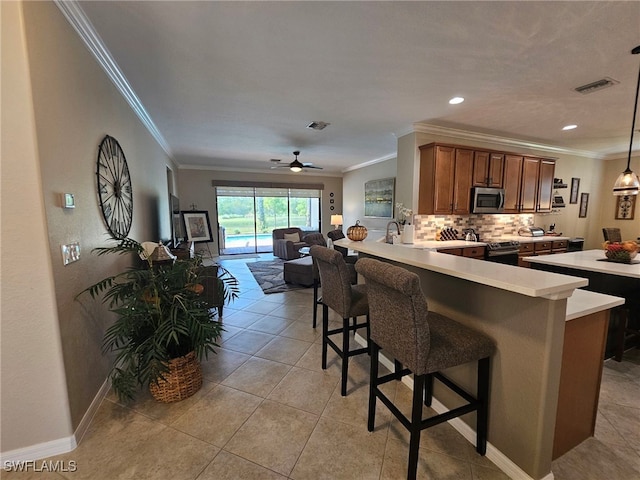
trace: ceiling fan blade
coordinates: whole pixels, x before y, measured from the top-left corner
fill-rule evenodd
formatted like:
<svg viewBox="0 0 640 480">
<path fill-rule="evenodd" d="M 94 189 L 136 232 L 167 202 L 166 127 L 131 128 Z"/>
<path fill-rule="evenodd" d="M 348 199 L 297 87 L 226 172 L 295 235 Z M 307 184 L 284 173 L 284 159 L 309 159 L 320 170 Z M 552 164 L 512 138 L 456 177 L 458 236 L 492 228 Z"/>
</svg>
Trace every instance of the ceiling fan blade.
<svg viewBox="0 0 640 480">
<path fill-rule="evenodd" d="M 303 166 L 303 168 L 318 169 L 324 169 L 321 167 L 315 166 L 311 163 L 304 163 Z"/>
</svg>

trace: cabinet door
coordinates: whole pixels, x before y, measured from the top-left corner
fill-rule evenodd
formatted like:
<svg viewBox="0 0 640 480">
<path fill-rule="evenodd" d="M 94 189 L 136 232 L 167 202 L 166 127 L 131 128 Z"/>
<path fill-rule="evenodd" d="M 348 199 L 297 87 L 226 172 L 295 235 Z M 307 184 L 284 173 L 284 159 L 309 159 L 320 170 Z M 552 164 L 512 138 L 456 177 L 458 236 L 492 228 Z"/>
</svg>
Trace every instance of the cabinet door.
<svg viewBox="0 0 640 480">
<path fill-rule="evenodd" d="M 452 212 L 455 214 L 466 214 L 470 213 L 471 190 L 473 162 L 473 151 L 471 150 L 457 148 L 455 156 L 454 190 L 453 199 L 453 207 Z"/>
<path fill-rule="evenodd" d="M 473 186 L 482 187 L 486 187 L 489 183 L 489 170 L 490 156 L 489 152 L 474 151 L 473 174 Z"/>
<path fill-rule="evenodd" d="M 550 212 L 552 209 L 553 187 L 553 181 L 555 170 L 555 162 L 551 160 L 540 159 L 540 163 L 538 184 L 537 203 L 536 212 Z"/>
<path fill-rule="evenodd" d="M 435 154 L 435 162 L 434 203 L 434 214 L 450 214 L 453 209 L 454 181 L 455 169 L 455 148 L 444 146 L 437 146 Z"/>
<path fill-rule="evenodd" d="M 537 201 L 538 183 L 540 164 L 540 159 L 537 158 L 525 157 L 523 161 L 521 191 L 520 212 L 527 213 L 532 213 L 536 212 L 537 206 Z"/>
<path fill-rule="evenodd" d="M 474 151 L 473 180 L 472 186 L 477 187 L 485 187 L 502 188 L 503 184 L 503 173 L 504 155 L 499 153 L 493 153 L 478 151 Z"/>
<path fill-rule="evenodd" d="M 488 183 L 489 187 L 498 188 L 502 188 L 503 184 L 503 176 L 504 154 L 492 153 L 489 158 L 488 173 Z"/>
<path fill-rule="evenodd" d="M 521 175 L 522 171 L 523 157 L 512 155 L 505 155 L 504 168 L 503 185 L 505 192 L 504 213 L 518 213 L 520 207 Z"/>
</svg>

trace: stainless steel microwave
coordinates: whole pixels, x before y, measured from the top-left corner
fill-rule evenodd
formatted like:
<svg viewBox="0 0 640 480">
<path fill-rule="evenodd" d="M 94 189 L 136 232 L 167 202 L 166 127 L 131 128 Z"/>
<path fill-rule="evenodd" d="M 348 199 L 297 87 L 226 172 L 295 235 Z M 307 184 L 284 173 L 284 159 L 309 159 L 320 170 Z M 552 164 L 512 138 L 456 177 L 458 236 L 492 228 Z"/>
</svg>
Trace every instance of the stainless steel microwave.
<svg viewBox="0 0 640 480">
<path fill-rule="evenodd" d="M 472 189 L 472 213 L 478 214 L 487 213 L 501 213 L 504 209 L 504 189 L 494 188 L 477 187 Z"/>
</svg>

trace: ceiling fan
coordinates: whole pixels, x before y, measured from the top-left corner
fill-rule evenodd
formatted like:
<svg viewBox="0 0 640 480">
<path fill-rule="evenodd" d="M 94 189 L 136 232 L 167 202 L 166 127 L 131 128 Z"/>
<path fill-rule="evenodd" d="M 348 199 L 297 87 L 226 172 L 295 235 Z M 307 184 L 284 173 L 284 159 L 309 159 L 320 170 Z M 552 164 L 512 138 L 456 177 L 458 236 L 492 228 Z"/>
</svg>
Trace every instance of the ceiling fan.
<svg viewBox="0 0 640 480">
<path fill-rule="evenodd" d="M 305 169 L 322 169 L 322 167 L 315 166 L 311 163 L 303 163 L 298 160 L 298 155 L 300 155 L 300 151 L 294 151 L 295 160 L 290 163 L 286 164 L 280 164 L 281 160 L 279 159 L 272 159 L 270 160 L 274 165 L 271 166 L 272 169 L 281 168 L 287 168 L 296 173 L 300 172 Z"/>
</svg>

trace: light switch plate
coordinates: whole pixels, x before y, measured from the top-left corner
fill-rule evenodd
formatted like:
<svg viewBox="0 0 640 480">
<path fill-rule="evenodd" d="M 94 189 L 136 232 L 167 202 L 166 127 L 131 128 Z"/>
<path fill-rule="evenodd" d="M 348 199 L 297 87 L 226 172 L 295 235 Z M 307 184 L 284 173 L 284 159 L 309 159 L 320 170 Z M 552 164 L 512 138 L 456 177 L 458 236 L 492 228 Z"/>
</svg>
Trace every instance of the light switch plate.
<svg viewBox="0 0 640 480">
<path fill-rule="evenodd" d="M 75 208 L 75 198 L 74 194 L 70 193 L 64 193 L 62 194 L 61 195 L 61 199 L 62 207 L 65 208 Z"/>
<path fill-rule="evenodd" d="M 62 250 L 63 264 L 66 265 L 76 261 L 80 259 L 80 247 L 79 242 L 75 242 L 60 246 Z"/>
</svg>

